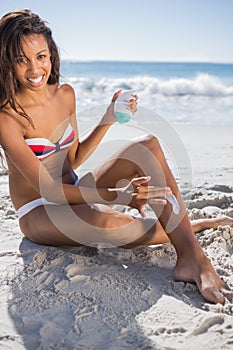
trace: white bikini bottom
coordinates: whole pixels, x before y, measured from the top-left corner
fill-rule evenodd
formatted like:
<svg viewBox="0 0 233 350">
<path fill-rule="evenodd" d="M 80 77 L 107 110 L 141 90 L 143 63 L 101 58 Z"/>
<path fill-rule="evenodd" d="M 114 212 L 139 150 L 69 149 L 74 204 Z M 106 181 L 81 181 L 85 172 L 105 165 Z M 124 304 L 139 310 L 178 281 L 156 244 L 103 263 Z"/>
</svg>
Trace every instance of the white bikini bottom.
<svg viewBox="0 0 233 350">
<path fill-rule="evenodd" d="M 39 206 L 48 205 L 61 205 L 60 203 L 56 203 L 48 201 L 44 198 L 43 197 L 36 199 L 29 202 L 25 204 L 18 209 L 18 218 L 20 219 L 27 214 L 32 210 Z M 79 184 L 79 179 L 77 178 L 74 183 L 74 187 L 75 185 L 77 187 Z"/>
</svg>

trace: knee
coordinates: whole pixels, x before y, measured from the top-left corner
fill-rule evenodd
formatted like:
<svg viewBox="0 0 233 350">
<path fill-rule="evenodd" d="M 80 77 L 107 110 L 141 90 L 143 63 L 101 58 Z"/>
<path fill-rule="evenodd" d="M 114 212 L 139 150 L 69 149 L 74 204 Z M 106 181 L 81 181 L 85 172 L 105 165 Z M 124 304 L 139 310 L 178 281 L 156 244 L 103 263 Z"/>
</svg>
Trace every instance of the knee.
<svg viewBox="0 0 233 350">
<path fill-rule="evenodd" d="M 161 146 L 159 141 L 158 138 L 153 135 L 148 135 L 144 140 L 140 142 L 140 143 L 154 154 L 162 152 L 161 151 Z"/>
</svg>

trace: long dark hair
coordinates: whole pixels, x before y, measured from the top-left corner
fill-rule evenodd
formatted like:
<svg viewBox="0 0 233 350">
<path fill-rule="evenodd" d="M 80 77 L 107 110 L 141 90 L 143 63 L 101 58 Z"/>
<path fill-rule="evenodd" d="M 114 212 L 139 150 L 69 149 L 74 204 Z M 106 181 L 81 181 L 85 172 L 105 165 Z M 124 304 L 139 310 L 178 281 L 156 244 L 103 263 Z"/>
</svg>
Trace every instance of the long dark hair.
<svg viewBox="0 0 233 350">
<path fill-rule="evenodd" d="M 33 125 L 31 118 L 24 110 L 17 101 L 15 97 L 19 89 L 19 83 L 14 73 L 15 59 L 23 52 L 22 47 L 22 40 L 23 36 L 28 36 L 34 34 L 38 34 L 43 35 L 47 42 L 51 57 L 51 73 L 47 84 L 52 84 L 59 83 L 60 71 L 60 59 L 57 47 L 52 37 L 52 33 L 46 22 L 41 19 L 38 15 L 33 13 L 29 10 L 25 9 L 26 10 L 18 10 L 5 14 L 0 20 L 0 110 L 8 105 L 18 114 L 25 118 Z"/>
</svg>

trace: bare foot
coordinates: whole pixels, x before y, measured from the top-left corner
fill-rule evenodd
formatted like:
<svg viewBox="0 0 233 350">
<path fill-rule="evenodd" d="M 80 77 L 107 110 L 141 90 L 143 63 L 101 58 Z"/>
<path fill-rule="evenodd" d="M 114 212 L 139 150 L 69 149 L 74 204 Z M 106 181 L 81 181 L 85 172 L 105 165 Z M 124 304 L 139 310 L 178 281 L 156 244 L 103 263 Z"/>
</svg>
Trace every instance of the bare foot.
<svg viewBox="0 0 233 350">
<path fill-rule="evenodd" d="M 220 217 L 213 218 L 207 219 L 199 219 L 191 221 L 192 226 L 195 233 L 199 232 L 203 230 L 212 228 L 217 230 L 218 226 L 225 226 L 229 225 L 229 226 L 233 227 L 233 218 L 231 218 L 227 216 L 222 216 Z"/>
<path fill-rule="evenodd" d="M 207 301 L 224 305 L 226 298 L 230 300 L 233 298 L 233 292 L 229 288 L 220 278 L 215 271 L 212 265 L 209 260 L 204 254 L 205 253 L 201 253 L 197 260 L 197 258 L 192 258 L 189 256 L 180 258 L 177 262 L 174 272 L 174 279 L 177 281 L 196 283 L 197 287 L 202 295 Z"/>
</svg>

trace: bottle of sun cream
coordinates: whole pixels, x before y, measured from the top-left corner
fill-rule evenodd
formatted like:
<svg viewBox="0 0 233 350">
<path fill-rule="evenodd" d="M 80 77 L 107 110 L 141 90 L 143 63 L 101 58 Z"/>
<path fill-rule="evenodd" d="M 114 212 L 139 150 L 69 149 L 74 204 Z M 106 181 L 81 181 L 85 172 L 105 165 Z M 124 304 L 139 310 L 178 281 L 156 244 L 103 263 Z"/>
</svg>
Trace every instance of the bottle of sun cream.
<svg viewBox="0 0 233 350">
<path fill-rule="evenodd" d="M 129 122 L 133 114 L 128 105 L 128 100 L 133 99 L 135 99 L 134 94 L 135 96 L 135 91 L 133 90 L 125 90 L 127 91 L 122 91 L 115 102 L 114 107 L 114 111 L 116 118 L 117 119 L 119 123 L 125 123 Z"/>
</svg>

